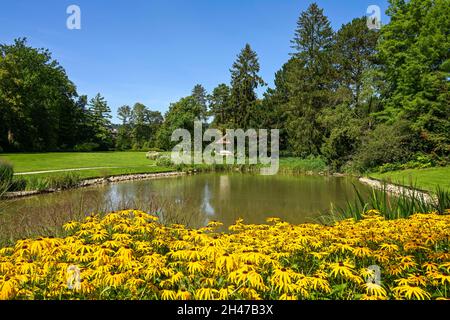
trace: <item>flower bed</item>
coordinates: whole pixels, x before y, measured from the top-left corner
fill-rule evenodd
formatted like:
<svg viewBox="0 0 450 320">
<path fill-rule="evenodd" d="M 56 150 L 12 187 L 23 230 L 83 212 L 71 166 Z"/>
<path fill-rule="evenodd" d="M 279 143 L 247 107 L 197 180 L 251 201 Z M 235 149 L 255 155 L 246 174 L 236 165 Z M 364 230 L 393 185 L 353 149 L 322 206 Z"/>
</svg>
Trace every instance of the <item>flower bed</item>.
<svg viewBox="0 0 450 320">
<path fill-rule="evenodd" d="M 292 225 L 273 218 L 263 225 L 246 225 L 240 220 L 230 227 L 230 233 L 221 233 L 217 231 L 221 224 L 211 221 L 207 227 L 196 230 L 190 230 L 181 225 L 164 226 L 157 222 L 157 218 L 142 212 L 130 210 L 111 213 L 104 217 L 92 216 L 81 222 L 70 222 L 64 226 L 68 236 L 61 238 L 20 239 L 13 247 L 0 248 L 0 299 L 437 299 L 449 297 L 450 279 L 450 255 L 449 251 L 450 215 L 417 214 L 408 219 L 385 220 L 375 211 L 366 212 L 362 221 L 344 220 L 332 226 L 313 224 Z M 375 279 L 369 269 L 370 265 L 378 265 L 381 271 L 381 283 L 367 279 Z"/>
</svg>

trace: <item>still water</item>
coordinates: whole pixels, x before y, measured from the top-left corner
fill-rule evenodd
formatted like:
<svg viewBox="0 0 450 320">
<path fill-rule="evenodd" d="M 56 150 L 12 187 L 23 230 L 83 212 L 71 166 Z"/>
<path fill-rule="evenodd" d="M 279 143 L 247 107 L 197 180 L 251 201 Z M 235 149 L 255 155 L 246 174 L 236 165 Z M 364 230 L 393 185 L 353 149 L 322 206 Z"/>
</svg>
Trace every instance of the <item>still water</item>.
<svg viewBox="0 0 450 320">
<path fill-rule="evenodd" d="M 238 218 L 243 218 L 246 223 L 264 223 L 268 217 L 278 217 L 291 223 L 313 222 L 315 218 L 329 210 L 331 205 L 343 206 L 347 200 L 351 200 L 356 196 L 353 185 L 364 193 L 368 188 L 352 178 L 343 177 L 301 176 L 269 176 L 234 174 L 203 174 L 190 176 L 153 180 L 127 182 L 72 190 L 3 202 L 0 209 L 0 237 L 13 238 L 38 234 L 54 234 L 63 223 L 73 219 L 81 219 L 84 215 L 94 212 L 104 212 L 134 208 L 157 213 L 165 223 L 184 223 L 191 227 L 203 226 L 212 220 L 222 221 L 226 226 L 234 223 Z"/>
</svg>

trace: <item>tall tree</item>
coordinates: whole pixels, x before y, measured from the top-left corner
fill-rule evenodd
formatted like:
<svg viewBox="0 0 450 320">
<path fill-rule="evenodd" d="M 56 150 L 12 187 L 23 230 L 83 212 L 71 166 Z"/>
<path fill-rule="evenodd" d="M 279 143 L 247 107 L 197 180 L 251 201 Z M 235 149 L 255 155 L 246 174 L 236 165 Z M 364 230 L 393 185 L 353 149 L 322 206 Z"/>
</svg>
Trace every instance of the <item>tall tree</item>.
<svg viewBox="0 0 450 320">
<path fill-rule="evenodd" d="M 201 118 L 205 121 L 206 121 L 207 115 L 207 107 L 208 109 L 207 102 L 207 92 L 205 88 L 200 84 L 198 84 L 193 87 L 192 94 L 191 94 L 194 99 L 199 105 L 202 109 L 202 113 Z"/>
<path fill-rule="evenodd" d="M 293 54 L 294 58 L 290 65 L 287 83 L 290 99 L 286 110 L 288 114 L 287 130 L 289 137 L 289 145 L 294 153 L 301 156 L 320 153 L 320 147 L 323 140 L 324 130 L 318 123 L 318 116 L 322 110 L 330 104 L 330 95 L 334 86 L 335 71 L 332 64 L 333 32 L 327 18 L 317 4 L 313 3 L 300 15 L 292 42 L 295 50 Z"/>
<path fill-rule="evenodd" d="M 213 91 L 211 95 L 208 96 L 210 112 L 210 115 L 214 117 L 213 122 L 214 126 L 226 128 L 232 119 L 231 114 L 230 89 L 227 85 L 222 83 L 217 86 Z"/>
<path fill-rule="evenodd" d="M 52 59 L 51 53 L 47 50 L 29 47 L 25 39 L 16 39 L 12 45 L 2 44 L 0 47 L 0 147 L 6 150 L 17 151 L 39 151 L 54 150 L 65 145 L 73 144 L 76 131 L 71 122 L 76 108 L 75 103 L 77 95 L 75 86 L 68 78 L 64 70 L 56 60 Z"/>
<path fill-rule="evenodd" d="M 358 109 L 362 104 L 367 103 L 366 98 L 362 92 L 364 89 L 364 81 L 367 73 L 378 67 L 377 62 L 375 57 L 377 52 L 376 48 L 379 35 L 378 30 L 369 30 L 367 26 L 366 17 L 352 19 L 350 23 L 344 24 L 337 32 L 335 37 L 336 41 L 333 50 L 333 60 L 336 66 L 337 71 L 336 78 L 338 89 L 334 103 L 345 103 L 351 107 Z"/>
<path fill-rule="evenodd" d="M 121 125 L 119 126 L 118 131 L 116 143 L 116 147 L 121 150 L 126 150 L 131 149 L 132 145 L 132 141 L 130 133 L 131 133 L 131 122 L 132 112 L 130 106 L 126 105 L 122 105 L 124 106 L 119 107 L 117 111 L 117 118 L 121 121 Z"/>
<path fill-rule="evenodd" d="M 377 98 L 377 92 L 372 90 L 373 80 L 370 76 L 378 70 L 375 59 L 378 31 L 368 29 L 365 18 L 357 18 L 341 27 L 335 36 L 336 41 L 333 50 L 333 61 L 337 71 L 335 80 L 337 88 L 330 94 L 330 105 L 323 109 L 319 117 L 320 126 L 327 129 L 321 149 L 321 153 L 326 157 L 333 168 L 338 169 L 352 159 L 361 142 L 361 137 L 371 126 L 372 121 L 369 115 L 374 111 L 373 105 Z M 368 82 L 368 76 L 372 83 Z"/>
<path fill-rule="evenodd" d="M 94 134 L 94 142 L 99 144 L 100 148 L 106 150 L 114 145 L 113 144 L 112 125 L 110 119 L 112 118 L 110 109 L 105 98 L 98 93 L 95 97 L 91 99 L 89 104 L 90 110 L 89 108 Z"/>
<path fill-rule="evenodd" d="M 245 129 L 249 127 L 251 120 L 252 113 L 256 105 L 257 96 L 254 90 L 261 86 L 266 85 L 262 78 L 258 75 L 260 68 L 257 55 L 255 51 L 253 51 L 250 45 L 247 43 L 238 56 L 231 69 L 231 98 L 233 122 L 233 126 Z"/>
<path fill-rule="evenodd" d="M 188 129 L 193 137 L 194 129 L 194 121 L 201 119 L 203 111 L 202 108 L 195 99 L 193 96 L 189 96 L 181 99 L 177 102 L 171 104 L 165 115 L 163 124 L 160 127 L 157 133 L 157 146 L 162 149 L 169 150 L 178 143 L 170 142 L 171 135 L 175 129 Z"/>
<path fill-rule="evenodd" d="M 450 155 L 450 95 L 449 91 L 450 67 L 450 41 L 449 37 L 450 23 L 450 2 L 446 0 L 390 0 L 390 5 L 387 13 L 392 17 L 390 23 L 382 28 L 379 48 L 379 56 L 383 64 L 385 80 L 389 85 L 383 94 L 386 104 L 386 109 L 380 114 L 381 118 L 393 122 L 403 119 L 410 122 L 410 127 L 416 137 L 415 144 L 416 150 L 446 156 Z"/>
</svg>

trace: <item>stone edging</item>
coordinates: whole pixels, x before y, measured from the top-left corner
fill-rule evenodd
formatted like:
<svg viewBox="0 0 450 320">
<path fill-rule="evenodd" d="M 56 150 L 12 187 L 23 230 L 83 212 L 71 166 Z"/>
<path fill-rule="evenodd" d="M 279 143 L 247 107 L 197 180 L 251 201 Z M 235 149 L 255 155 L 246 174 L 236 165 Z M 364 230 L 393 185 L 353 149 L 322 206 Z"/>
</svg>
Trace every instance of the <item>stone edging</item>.
<svg viewBox="0 0 450 320">
<path fill-rule="evenodd" d="M 370 178 L 364 177 L 360 177 L 359 180 L 362 183 L 368 185 L 372 188 L 382 190 L 385 188 L 387 192 L 396 195 L 400 195 L 405 194 L 410 197 L 414 196 L 418 196 L 424 200 L 429 203 L 434 202 L 436 199 L 429 194 L 425 192 L 394 184 L 384 183 L 382 181 Z"/>
<path fill-rule="evenodd" d="M 85 187 L 115 183 L 128 181 L 143 180 L 174 177 L 186 175 L 186 172 L 163 172 L 159 173 L 153 173 L 135 174 L 125 175 L 113 176 L 106 178 L 98 178 L 83 180 L 74 188 L 64 189 L 67 190 Z M 58 192 L 63 190 L 59 189 L 48 189 L 39 191 L 38 190 L 26 191 L 9 192 L 5 194 L 4 199 L 11 199 L 24 197 L 48 193 Z"/>
</svg>

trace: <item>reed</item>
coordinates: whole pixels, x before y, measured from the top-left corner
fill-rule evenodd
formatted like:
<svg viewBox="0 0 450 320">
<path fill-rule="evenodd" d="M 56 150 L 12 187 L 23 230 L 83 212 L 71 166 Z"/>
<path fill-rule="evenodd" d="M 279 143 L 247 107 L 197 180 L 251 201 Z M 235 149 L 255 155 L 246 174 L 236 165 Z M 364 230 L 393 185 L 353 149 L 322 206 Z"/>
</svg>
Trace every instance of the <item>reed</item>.
<svg viewBox="0 0 450 320">
<path fill-rule="evenodd" d="M 387 190 L 386 183 L 382 189 L 372 189 L 368 197 L 364 197 L 358 189 L 353 185 L 356 196 L 352 201 L 348 200 L 344 206 L 336 206 L 332 204 L 329 212 L 323 215 L 318 218 L 319 222 L 327 224 L 332 224 L 338 221 L 351 218 L 360 221 L 363 217 L 362 215 L 369 210 L 377 210 L 387 219 L 394 219 L 407 218 L 416 213 L 433 213 L 444 214 L 450 207 L 450 192 L 438 186 L 431 201 L 413 187 L 411 186 L 407 189 L 402 189 L 400 194 L 394 195 Z"/>
</svg>

